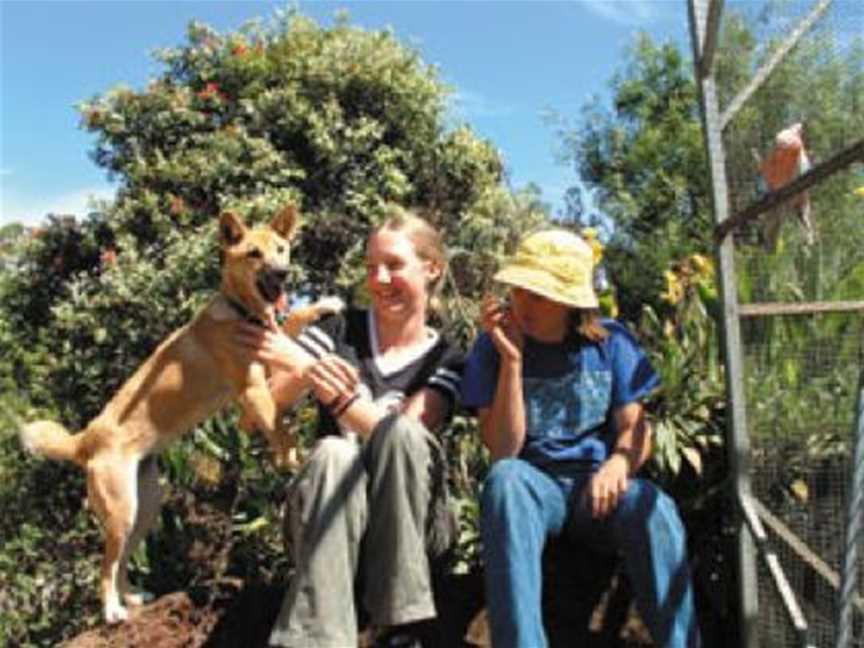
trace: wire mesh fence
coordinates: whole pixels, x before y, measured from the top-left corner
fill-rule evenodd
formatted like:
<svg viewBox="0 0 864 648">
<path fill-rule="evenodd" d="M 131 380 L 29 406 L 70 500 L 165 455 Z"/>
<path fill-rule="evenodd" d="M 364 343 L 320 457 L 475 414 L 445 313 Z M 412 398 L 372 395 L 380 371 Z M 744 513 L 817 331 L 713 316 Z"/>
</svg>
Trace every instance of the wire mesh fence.
<svg viewBox="0 0 864 648">
<path fill-rule="evenodd" d="M 842 577 L 852 479 L 859 375 L 862 371 L 862 335 L 864 331 L 864 159 L 864 3 L 859 0 L 690 0 L 694 21 L 693 35 L 720 236 L 731 236 L 732 248 L 721 248 L 721 270 L 736 302 L 725 328 L 740 369 L 739 416 L 734 434 L 745 435 L 752 471 L 745 486 L 751 489 L 757 512 L 805 620 L 809 646 L 838 645 L 838 603 Z M 770 647 L 799 645 L 804 642 L 764 560 L 756 568 L 757 630 L 746 644 Z M 857 565 L 845 646 L 864 646 L 864 586 L 861 565 Z M 733 326 L 741 335 L 728 335 Z"/>
<path fill-rule="evenodd" d="M 861 364 L 859 351 L 862 319 L 859 313 L 751 320 L 744 323 L 747 408 L 753 465 L 753 494 L 763 508 L 760 512 L 771 544 L 777 553 L 810 628 L 811 639 L 816 646 L 832 646 L 852 467 L 853 421 L 856 388 Z M 769 576 L 761 567 L 758 579 L 761 646 L 795 646 L 789 622 Z M 829 344 L 824 331 L 846 329 Z M 860 645 L 864 637 L 858 636 L 854 645 Z"/>
</svg>

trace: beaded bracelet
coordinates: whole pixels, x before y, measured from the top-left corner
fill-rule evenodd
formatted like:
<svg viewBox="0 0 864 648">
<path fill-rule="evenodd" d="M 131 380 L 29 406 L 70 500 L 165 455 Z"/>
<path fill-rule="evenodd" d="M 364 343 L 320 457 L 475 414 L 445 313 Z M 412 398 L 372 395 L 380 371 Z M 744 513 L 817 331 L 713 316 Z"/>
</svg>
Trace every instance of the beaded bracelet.
<svg viewBox="0 0 864 648">
<path fill-rule="evenodd" d="M 360 394 L 356 392 L 336 408 L 330 412 L 334 419 L 338 419 L 341 415 L 345 413 L 350 406 L 352 405 L 360 398 Z"/>
<path fill-rule="evenodd" d="M 337 394 L 333 399 L 326 403 L 321 403 L 327 411 L 332 413 L 333 409 L 339 404 L 343 397 L 342 394 Z"/>
</svg>

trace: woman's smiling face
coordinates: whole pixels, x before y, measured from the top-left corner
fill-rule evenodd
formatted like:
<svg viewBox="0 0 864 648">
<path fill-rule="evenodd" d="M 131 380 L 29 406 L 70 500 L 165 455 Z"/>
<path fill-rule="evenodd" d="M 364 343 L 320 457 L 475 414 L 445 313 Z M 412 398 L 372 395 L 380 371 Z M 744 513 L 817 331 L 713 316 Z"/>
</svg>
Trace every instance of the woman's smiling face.
<svg viewBox="0 0 864 648">
<path fill-rule="evenodd" d="M 388 318 L 403 318 L 425 308 L 428 301 L 428 286 L 436 278 L 439 271 L 429 262 L 419 257 L 412 241 L 404 232 L 390 229 L 381 229 L 372 234 L 368 240 L 366 255 L 367 284 L 376 316 Z"/>
</svg>

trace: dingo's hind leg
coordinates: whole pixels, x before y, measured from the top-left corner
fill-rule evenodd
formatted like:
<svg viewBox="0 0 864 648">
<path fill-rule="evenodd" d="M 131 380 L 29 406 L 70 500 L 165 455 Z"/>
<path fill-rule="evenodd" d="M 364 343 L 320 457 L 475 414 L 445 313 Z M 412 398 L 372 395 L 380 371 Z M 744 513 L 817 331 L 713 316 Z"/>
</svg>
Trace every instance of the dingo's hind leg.
<svg viewBox="0 0 864 648">
<path fill-rule="evenodd" d="M 149 456 L 141 461 L 138 468 L 137 487 L 137 513 L 134 526 L 127 542 L 120 562 L 118 580 L 118 589 L 120 598 L 126 605 L 137 606 L 152 599 L 152 594 L 147 592 L 131 593 L 128 578 L 128 563 L 130 557 L 140 543 L 154 526 L 159 513 L 162 496 L 162 490 L 158 480 L 158 459 L 154 456 Z"/>
<path fill-rule="evenodd" d="M 136 483 L 138 461 L 124 457 L 118 453 L 113 453 L 109 456 L 101 456 L 91 461 L 87 468 L 87 480 L 89 504 L 102 523 L 105 544 L 101 572 L 100 586 L 103 606 L 103 616 L 106 623 L 113 624 L 125 621 L 129 613 L 120 600 L 120 586 L 121 562 L 126 556 L 126 546 L 133 528 L 137 512 L 137 492 Z"/>
</svg>

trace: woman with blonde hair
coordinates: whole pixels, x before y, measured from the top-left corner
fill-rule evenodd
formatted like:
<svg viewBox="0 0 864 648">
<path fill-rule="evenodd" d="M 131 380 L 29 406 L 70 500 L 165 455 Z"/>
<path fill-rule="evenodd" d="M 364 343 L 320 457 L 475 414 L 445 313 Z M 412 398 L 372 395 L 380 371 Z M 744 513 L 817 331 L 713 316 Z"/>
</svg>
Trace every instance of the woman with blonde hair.
<svg viewBox="0 0 864 648">
<path fill-rule="evenodd" d="M 270 639 L 271 646 L 334 647 L 357 646 L 357 611 L 354 598 L 356 576 L 363 583 L 362 604 L 375 627 L 384 629 L 376 645 L 417 645 L 416 634 L 428 633 L 428 621 L 436 616 L 430 581 L 429 555 L 443 551 L 453 530 L 440 513 L 442 464 L 441 445 L 435 434 L 447 424 L 458 399 L 462 362 L 461 352 L 427 324 L 431 298 L 443 279 L 446 259 L 440 235 L 428 222 L 400 208 L 368 236 L 366 251 L 366 281 L 371 303 L 369 310 L 350 310 L 312 325 L 294 341 L 283 334 L 253 326 L 244 327 L 240 340 L 254 351 L 256 358 L 272 365 L 274 394 L 283 406 L 294 402 L 302 391 L 310 387 L 318 401 L 320 438 L 303 467 L 287 488 L 285 532 L 294 557 L 295 571 Z"/>
<path fill-rule="evenodd" d="M 640 612 L 658 647 L 696 647 L 700 640 L 694 612 L 683 525 L 672 500 L 651 483 L 635 476 L 650 453 L 650 431 L 641 402 L 660 381 L 632 334 L 618 322 L 599 319 L 593 284 L 593 260 L 590 246 L 573 232 L 554 229 L 527 235 L 494 279 L 509 288 L 509 305 L 488 297 L 482 305 L 482 332 L 468 356 L 462 383 L 464 405 L 477 411 L 482 439 L 494 461 L 482 490 L 481 526 L 489 618 L 494 648 L 541 648 L 547 645 L 541 614 L 541 557 L 547 538 L 562 535 L 599 551 L 621 553 Z"/>
</svg>

